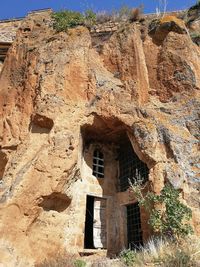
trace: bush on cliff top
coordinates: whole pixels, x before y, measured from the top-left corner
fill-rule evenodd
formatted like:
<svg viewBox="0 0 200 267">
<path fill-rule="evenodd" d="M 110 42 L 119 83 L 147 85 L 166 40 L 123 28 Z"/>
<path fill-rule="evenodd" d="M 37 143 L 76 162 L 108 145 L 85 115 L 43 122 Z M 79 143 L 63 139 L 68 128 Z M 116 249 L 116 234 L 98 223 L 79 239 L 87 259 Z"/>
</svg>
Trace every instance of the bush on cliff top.
<svg viewBox="0 0 200 267">
<path fill-rule="evenodd" d="M 143 12 L 143 6 L 141 6 L 137 8 L 130 8 L 126 6 L 122 6 L 119 10 L 116 10 L 112 12 L 102 11 L 96 13 L 90 9 L 86 10 L 84 14 L 70 10 L 63 10 L 56 12 L 53 13 L 52 17 L 54 22 L 53 23 L 53 27 L 56 31 L 60 32 L 62 31 L 66 31 L 70 28 L 73 28 L 80 25 L 83 25 L 87 27 L 90 27 L 97 23 L 104 23 L 110 21 L 117 22 L 124 21 L 128 21 L 132 22 L 140 20 Z"/>
<path fill-rule="evenodd" d="M 85 17 L 84 22 L 85 26 L 89 26 L 90 27 L 96 23 L 97 17 L 96 13 L 94 12 L 90 9 L 89 9 L 85 11 Z"/>
<path fill-rule="evenodd" d="M 77 26 L 79 25 L 83 25 L 84 21 L 84 17 L 81 13 L 68 10 L 64 10 L 62 11 L 56 12 L 52 14 L 54 21 L 54 22 L 53 26 L 56 31 L 58 31 L 58 32 L 67 30 L 68 28 L 72 28 Z"/>
<path fill-rule="evenodd" d="M 54 21 L 53 26 L 56 31 L 60 32 L 62 31 L 66 31 L 70 28 L 74 28 L 74 27 L 82 25 L 91 26 L 96 22 L 96 14 L 91 10 L 86 10 L 84 15 L 79 12 L 77 12 L 69 10 L 61 10 L 63 11 L 54 12 L 52 16 Z"/>
</svg>

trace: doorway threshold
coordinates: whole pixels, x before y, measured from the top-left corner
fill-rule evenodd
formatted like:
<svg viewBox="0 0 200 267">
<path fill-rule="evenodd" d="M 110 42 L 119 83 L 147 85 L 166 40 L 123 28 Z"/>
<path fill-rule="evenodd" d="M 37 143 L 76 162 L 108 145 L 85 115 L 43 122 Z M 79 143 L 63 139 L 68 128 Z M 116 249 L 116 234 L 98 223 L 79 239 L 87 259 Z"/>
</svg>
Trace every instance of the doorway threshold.
<svg viewBox="0 0 200 267">
<path fill-rule="evenodd" d="M 80 251 L 79 250 L 79 254 L 81 257 L 86 256 L 97 255 L 102 256 L 106 256 L 107 254 L 107 249 L 84 249 Z"/>
</svg>

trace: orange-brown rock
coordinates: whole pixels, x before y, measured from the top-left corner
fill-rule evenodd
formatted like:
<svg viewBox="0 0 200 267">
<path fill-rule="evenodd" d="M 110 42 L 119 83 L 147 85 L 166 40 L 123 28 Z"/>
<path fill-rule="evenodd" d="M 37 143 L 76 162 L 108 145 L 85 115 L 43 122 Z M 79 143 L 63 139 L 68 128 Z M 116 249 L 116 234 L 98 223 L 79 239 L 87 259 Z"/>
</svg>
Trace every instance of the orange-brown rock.
<svg viewBox="0 0 200 267">
<path fill-rule="evenodd" d="M 41 15 L 30 15 L 22 23 L 13 44 L 8 53 L 0 77 L 0 202 L 0 236 L 8 247 L 13 247 L 15 255 L 30 263 L 39 262 L 51 256 L 58 250 L 78 253 L 84 241 L 83 232 L 78 231 L 85 224 L 80 220 L 86 203 L 79 203 L 80 192 L 84 192 L 85 188 L 82 166 L 83 159 L 82 130 L 89 128 L 88 132 L 101 138 L 109 146 L 113 146 L 118 131 L 126 131 L 136 153 L 141 160 L 146 163 L 150 171 L 149 178 L 156 193 L 163 189 L 164 182 L 168 181 L 181 190 L 184 200 L 193 210 L 193 224 L 196 234 L 200 235 L 199 193 L 200 167 L 199 139 L 200 135 L 200 91 L 200 50 L 191 40 L 186 33 L 170 30 L 159 44 L 149 35 L 143 43 L 136 24 L 125 25 L 106 40 L 101 40 L 102 48 L 100 52 L 93 47 L 92 36 L 87 28 L 81 27 L 57 34 L 52 28 L 50 15 L 48 12 Z M 3 251 L 3 256 L 9 267 L 13 265 L 12 255 Z M 107 187 L 107 195 L 113 186 L 111 182 Z M 90 188 L 98 185 L 92 180 Z M 119 209 L 113 203 L 113 211 Z M 113 225 L 110 231 L 116 231 Z"/>
<path fill-rule="evenodd" d="M 183 20 L 179 19 L 175 16 L 169 15 L 167 15 L 156 21 L 155 26 L 157 27 L 153 27 L 152 31 L 154 32 L 153 37 L 153 41 L 158 45 L 160 45 L 165 39 L 169 32 L 175 32 L 181 34 L 186 33 L 187 31 L 186 26 Z"/>
</svg>

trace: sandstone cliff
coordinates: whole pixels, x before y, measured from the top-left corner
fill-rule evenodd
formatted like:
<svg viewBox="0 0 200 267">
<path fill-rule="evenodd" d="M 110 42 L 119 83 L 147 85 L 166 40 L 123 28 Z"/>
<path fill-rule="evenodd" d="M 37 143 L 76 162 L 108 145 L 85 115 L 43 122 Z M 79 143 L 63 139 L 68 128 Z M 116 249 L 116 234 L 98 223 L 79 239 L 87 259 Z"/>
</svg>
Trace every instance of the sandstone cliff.
<svg viewBox="0 0 200 267">
<path fill-rule="evenodd" d="M 165 33 L 164 38 L 158 42 L 155 35 L 148 36 L 142 41 L 139 25 L 135 23 L 124 25 L 105 40 L 98 40 L 101 44 L 100 51 L 96 49 L 93 35 L 84 26 L 69 30 L 68 33 L 57 33 L 52 29 L 50 13 L 41 15 L 30 15 L 22 22 L 14 42 L 7 55 L 0 77 L 0 192 L 1 196 L 0 213 L 0 233 L 3 242 L 14 248 L 19 256 L 23 256 L 31 261 L 40 261 L 62 248 L 75 250 L 77 243 L 75 229 L 80 216 L 76 213 L 78 186 L 81 180 L 81 131 L 89 127 L 106 139 L 107 134 L 121 129 L 127 132 L 135 151 L 141 160 L 146 163 L 150 171 L 149 178 L 156 193 L 160 193 L 165 181 L 169 180 L 175 187 L 181 189 L 183 200 L 193 211 L 193 223 L 196 233 L 200 235 L 200 197 L 199 193 L 200 169 L 199 139 L 200 135 L 200 48 L 191 41 L 187 33 L 171 29 Z M 2 260 L 13 256 L 6 251 L 2 251 Z"/>
</svg>

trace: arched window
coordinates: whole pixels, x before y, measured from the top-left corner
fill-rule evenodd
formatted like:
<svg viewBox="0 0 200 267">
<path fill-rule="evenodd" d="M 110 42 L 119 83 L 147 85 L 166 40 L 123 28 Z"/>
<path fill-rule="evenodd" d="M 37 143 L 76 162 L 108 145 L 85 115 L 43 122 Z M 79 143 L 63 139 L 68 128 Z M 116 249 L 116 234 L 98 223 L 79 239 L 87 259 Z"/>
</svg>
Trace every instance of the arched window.
<svg viewBox="0 0 200 267">
<path fill-rule="evenodd" d="M 95 149 L 93 155 L 93 175 L 98 178 L 104 178 L 104 156 L 102 152 L 98 149 Z"/>
</svg>

